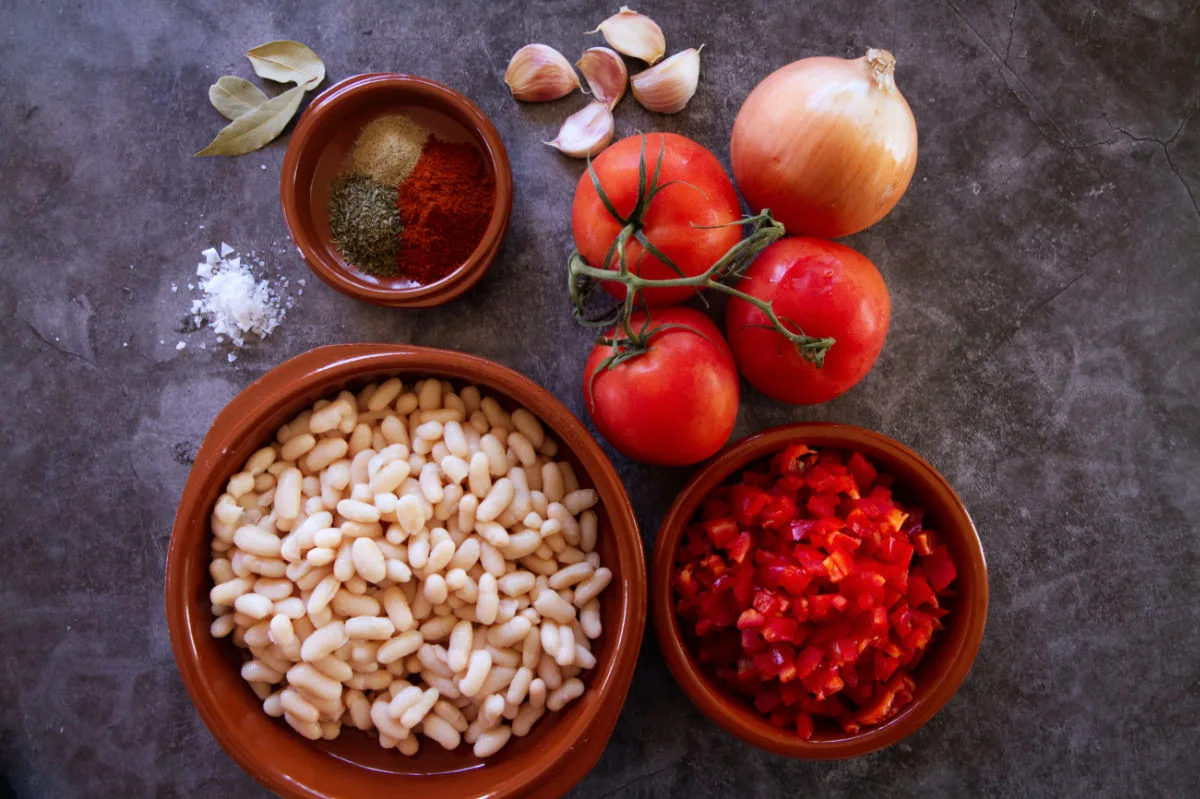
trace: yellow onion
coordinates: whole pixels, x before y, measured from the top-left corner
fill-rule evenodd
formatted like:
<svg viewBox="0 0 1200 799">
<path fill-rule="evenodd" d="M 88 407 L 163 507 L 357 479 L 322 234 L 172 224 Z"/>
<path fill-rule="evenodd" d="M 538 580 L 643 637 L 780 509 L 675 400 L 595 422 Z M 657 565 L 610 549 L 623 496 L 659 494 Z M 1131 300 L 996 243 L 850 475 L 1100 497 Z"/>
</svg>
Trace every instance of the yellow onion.
<svg viewBox="0 0 1200 799">
<path fill-rule="evenodd" d="M 778 70 L 761 82 L 748 96 L 735 121 L 731 143 L 731 163 L 736 184 L 755 213 L 768 207 L 789 233 L 836 239 L 862 230 L 884 217 L 905 193 L 915 168 L 917 153 L 917 129 L 911 110 L 894 83 L 895 58 L 886 50 L 869 49 L 865 57 L 852 60 L 829 57 L 804 58 Z"/>
</svg>

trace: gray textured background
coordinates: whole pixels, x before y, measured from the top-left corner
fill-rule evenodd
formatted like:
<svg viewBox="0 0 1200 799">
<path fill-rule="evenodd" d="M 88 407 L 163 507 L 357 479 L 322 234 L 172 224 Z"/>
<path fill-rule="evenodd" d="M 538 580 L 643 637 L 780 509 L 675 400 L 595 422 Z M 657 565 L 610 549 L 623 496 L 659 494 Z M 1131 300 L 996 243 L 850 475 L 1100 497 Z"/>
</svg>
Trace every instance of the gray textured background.
<svg viewBox="0 0 1200 799">
<path fill-rule="evenodd" d="M 500 79 L 509 54 L 525 42 L 546 41 L 572 56 L 595 39 L 580 35 L 607 13 L 583 2 L 533 5 L 345 2 L 289 8 L 243 1 L 43 3 L 0 3 L 0 502 L 4 535 L 0 575 L 0 766 L 18 797 L 244 797 L 264 794 L 218 747 L 196 717 L 172 664 L 161 599 L 164 558 L 176 500 L 197 445 L 220 406 L 270 366 L 321 343 L 384 340 L 452 347 L 496 359 L 534 377 L 582 416 L 579 382 L 590 335 L 572 325 L 563 300 L 562 261 L 570 245 L 568 208 L 580 167 L 540 145 L 581 98 L 536 108 L 513 103 Z M 850 394 L 816 409 L 786 408 L 745 389 L 736 436 L 790 420 L 829 419 L 872 427 L 912 445 L 948 476 L 976 519 L 991 565 L 992 608 L 983 648 L 966 685 L 931 723 L 894 749 L 840 765 L 790 762 L 744 746 L 715 728 L 684 699 L 648 638 L 627 706 L 603 759 L 573 796 L 996 795 L 1183 795 L 1200 788 L 1200 589 L 1196 579 L 1200 546 L 1200 254 L 1200 27 L 1196 4 L 1163 0 L 935 2 L 688 3 L 662 0 L 642 4 L 664 25 L 670 50 L 707 42 L 700 92 L 682 115 L 656 118 L 626 99 L 618 109 L 619 134 L 659 129 L 683 132 L 727 158 L 728 133 L 742 98 L 771 69 L 808 54 L 859 55 L 867 45 L 891 48 L 922 138 L 915 180 L 899 207 L 885 221 L 848 241 L 878 264 L 891 290 L 894 320 L 877 368 Z M 252 77 L 243 50 L 281 36 L 306 41 L 325 59 L 331 82 L 362 71 L 413 71 L 463 90 L 492 117 L 510 150 L 517 184 L 511 230 L 498 262 L 480 286 L 448 308 L 404 313 L 355 303 L 313 280 L 288 244 L 276 190 L 285 140 L 243 159 L 192 159 L 223 123 L 204 93 L 221 73 Z M 229 365 L 208 332 L 179 333 L 198 251 L 222 240 L 265 257 L 273 274 L 310 280 L 282 330 Z M 689 471 L 642 467 L 618 458 L 648 540 Z"/>
</svg>

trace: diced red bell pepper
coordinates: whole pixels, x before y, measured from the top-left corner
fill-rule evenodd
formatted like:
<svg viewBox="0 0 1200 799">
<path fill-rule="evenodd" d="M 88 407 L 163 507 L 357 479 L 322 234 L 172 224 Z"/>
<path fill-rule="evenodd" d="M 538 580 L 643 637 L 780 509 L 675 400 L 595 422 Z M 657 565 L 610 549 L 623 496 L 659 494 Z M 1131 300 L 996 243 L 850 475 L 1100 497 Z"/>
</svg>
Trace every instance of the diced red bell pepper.
<svg viewBox="0 0 1200 799">
<path fill-rule="evenodd" d="M 936 538 L 932 532 L 928 531 L 923 531 L 910 536 L 910 540 L 914 547 L 917 554 L 926 557 L 932 554 L 937 545 Z"/>
<path fill-rule="evenodd" d="M 748 532 L 740 532 L 737 537 L 728 547 L 727 551 L 730 558 L 733 562 L 739 564 L 743 563 L 749 554 L 753 546 L 753 536 Z"/>
<path fill-rule="evenodd" d="M 861 544 L 861 540 L 857 538 L 838 531 L 834 531 L 826 534 L 825 545 L 826 549 L 831 551 L 838 550 L 846 552 L 853 552 L 859 548 Z"/>
<path fill-rule="evenodd" d="M 750 602 L 754 591 L 754 569 L 747 564 L 741 564 L 736 574 L 733 589 L 733 594 L 738 603 L 743 604 Z"/>
<path fill-rule="evenodd" d="M 731 518 L 725 517 L 703 521 L 702 525 L 706 534 L 715 547 L 725 548 L 736 539 L 739 533 L 738 523 Z"/>
<path fill-rule="evenodd" d="M 857 483 L 861 493 L 866 493 L 870 491 L 878 476 L 878 472 L 872 464 L 859 452 L 853 452 L 847 462 L 847 467 Z"/>
<path fill-rule="evenodd" d="M 835 550 L 822 562 L 831 581 L 837 583 L 853 574 L 855 570 L 854 560 L 848 552 L 840 550 Z"/>
<path fill-rule="evenodd" d="M 898 659 L 889 656 L 880 651 L 876 651 L 874 659 L 875 680 L 878 682 L 885 682 L 893 675 L 900 664 Z"/>
<path fill-rule="evenodd" d="M 770 643 L 787 642 L 798 643 L 800 632 L 799 624 L 794 618 L 784 617 L 768 619 L 762 630 L 763 638 Z"/>
<path fill-rule="evenodd" d="M 705 521 L 731 516 L 731 510 L 729 504 L 719 499 L 710 497 L 703 502 L 701 509 L 701 518 Z"/>
<path fill-rule="evenodd" d="M 764 489 L 768 488 L 774 481 L 774 477 L 769 473 L 750 470 L 744 470 L 741 476 L 741 484 Z M 735 484 L 732 488 L 736 488 Z"/>
<path fill-rule="evenodd" d="M 919 575 L 914 575 L 910 578 L 907 593 L 907 599 L 910 607 L 919 607 L 923 605 L 931 605 L 936 609 L 938 605 L 936 594 L 926 579 Z"/>
<path fill-rule="evenodd" d="M 827 575 L 824 564 L 825 555 L 815 547 L 801 544 L 793 548 L 793 556 L 803 570 L 814 577 L 823 577 Z"/>
<path fill-rule="evenodd" d="M 814 494 L 807 502 L 806 507 L 814 516 L 821 517 L 827 517 L 836 515 L 839 500 L 836 495 L 828 494 Z"/>
<path fill-rule="evenodd" d="M 805 445 L 789 445 L 773 458 L 773 464 L 778 474 L 803 474 L 808 468 L 804 457 L 811 455 L 815 452 Z"/>
<path fill-rule="evenodd" d="M 797 512 L 796 504 L 792 499 L 786 496 L 769 495 L 766 505 L 758 515 L 758 520 L 762 527 L 772 530 L 784 530 L 795 517 Z"/>
<path fill-rule="evenodd" d="M 793 565 L 788 565 L 781 568 L 778 579 L 778 583 L 781 588 L 794 596 L 798 596 L 804 592 L 812 581 L 812 577 L 804 572 L 800 567 Z"/>
<path fill-rule="evenodd" d="M 946 545 L 939 546 L 922 561 L 922 565 L 930 584 L 935 591 L 941 591 L 948 587 L 957 575 L 955 567 Z"/>
<path fill-rule="evenodd" d="M 767 506 L 770 496 L 760 487 L 739 484 L 734 486 L 732 498 L 734 517 L 739 525 L 749 526 L 754 524 L 758 516 Z"/>
<path fill-rule="evenodd" d="M 812 716 L 806 713 L 801 713 L 797 715 L 796 724 L 797 735 L 803 740 L 807 740 L 811 739 L 815 731 L 815 725 Z"/>
<path fill-rule="evenodd" d="M 760 630 L 766 625 L 767 619 L 760 611 L 752 607 L 744 610 L 740 615 L 736 623 L 737 629 L 745 631 L 748 630 Z"/>
</svg>

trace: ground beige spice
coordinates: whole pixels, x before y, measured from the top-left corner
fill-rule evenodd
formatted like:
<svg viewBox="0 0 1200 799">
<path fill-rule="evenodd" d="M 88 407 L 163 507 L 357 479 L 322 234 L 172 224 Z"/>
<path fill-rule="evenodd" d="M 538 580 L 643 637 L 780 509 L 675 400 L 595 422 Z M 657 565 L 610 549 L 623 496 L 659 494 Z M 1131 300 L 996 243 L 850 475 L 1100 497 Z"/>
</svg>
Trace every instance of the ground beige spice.
<svg viewBox="0 0 1200 799">
<path fill-rule="evenodd" d="M 417 164 L 429 134 L 427 130 L 405 115 L 387 115 L 375 119 L 365 126 L 354 143 L 352 154 L 354 170 L 370 177 L 381 183 L 395 187 L 407 179 Z"/>
</svg>

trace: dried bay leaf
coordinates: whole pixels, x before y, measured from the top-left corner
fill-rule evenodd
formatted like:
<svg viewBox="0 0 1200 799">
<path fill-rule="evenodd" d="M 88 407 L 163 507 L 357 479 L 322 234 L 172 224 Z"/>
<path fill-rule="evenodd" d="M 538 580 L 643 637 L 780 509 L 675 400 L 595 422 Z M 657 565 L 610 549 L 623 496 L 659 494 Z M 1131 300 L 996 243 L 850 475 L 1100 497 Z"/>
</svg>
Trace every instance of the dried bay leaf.
<svg viewBox="0 0 1200 799">
<path fill-rule="evenodd" d="M 325 68 L 323 62 L 311 49 L 301 43 L 289 40 L 276 40 L 248 50 L 247 54 L 257 75 L 263 78 L 283 83 L 294 83 L 306 89 L 314 89 L 325 77 Z"/>
<path fill-rule="evenodd" d="M 209 98 L 211 103 L 223 116 L 232 121 L 268 102 L 268 97 L 257 86 L 242 78 L 228 75 L 221 78 L 209 88 Z"/>
<path fill-rule="evenodd" d="M 238 156 L 261 148 L 276 138 L 295 114 L 305 93 L 304 86 L 296 86 L 270 99 L 251 111 L 239 117 L 221 130 L 211 143 L 196 156 Z"/>
</svg>

